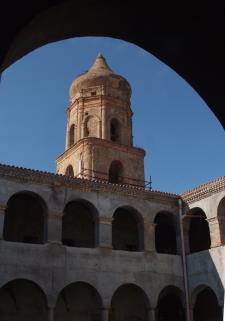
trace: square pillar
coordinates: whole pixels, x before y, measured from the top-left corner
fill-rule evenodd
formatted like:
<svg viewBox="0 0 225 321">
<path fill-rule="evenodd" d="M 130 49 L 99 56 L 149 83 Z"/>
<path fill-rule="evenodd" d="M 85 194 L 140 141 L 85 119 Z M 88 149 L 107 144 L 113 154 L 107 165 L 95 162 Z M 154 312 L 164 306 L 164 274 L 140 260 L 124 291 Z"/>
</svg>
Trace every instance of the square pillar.
<svg viewBox="0 0 225 321">
<path fill-rule="evenodd" d="M 54 321 L 54 316 L 55 308 L 52 307 L 48 307 L 48 321 Z"/>
<path fill-rule="evenodd" d="M 155 309 L 151 308 L 150 307 L 147 311 L 147 320 L 150 321 L 155 321 L 156 320 L 156 316 Z"/>
<path fill-rule="evenodd" d="M 211 242 L 211 248 L 221 246 L 222 242 L 221 237 L 220 225 L 221 223 L 218 219 L 217 217 L 212 217 L 214 218 L 207 219 L 209 226 Z"/>
<path fill-rule="evenodd" d="M 112 249 L 112 218 L 110 217 L 105 217 L 105 216 L 99 218 L 99 247 L 105 248 Z"/>
<path fill-rule="evenodd" d="M 155 224 L 150 222 L 146 222 L 145 220 L 144 225 L 144 251 L 149 252 L 151 252 L 155 251 Z"/>
<path fill-rule="evenodd" d="M 62 232 L 62 219 L 63 213 L 61 212 L 53 211 L 49 210 L 48 221 L 48 228 L 47 239 L 49 243 L 57 243 L 61 244 Z"/>
</svg>

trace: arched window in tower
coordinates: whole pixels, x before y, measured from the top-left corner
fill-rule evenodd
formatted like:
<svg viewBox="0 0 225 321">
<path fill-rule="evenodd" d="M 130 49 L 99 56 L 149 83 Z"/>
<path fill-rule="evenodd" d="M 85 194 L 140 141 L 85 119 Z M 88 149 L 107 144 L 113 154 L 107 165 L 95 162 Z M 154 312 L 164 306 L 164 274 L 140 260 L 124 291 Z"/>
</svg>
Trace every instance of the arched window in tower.
<svg viewBox="0 0 225 321">
<path fill-rule="evenodd" d="M 141 215 L 133 208 L 129 207 L 119 207 L 115 212 L 113 216 L 112 229 L 112 244 L 114 250 L 135 251 L 142 251 L 144 248 L 144 238 L 143 219 Z"/>
<path fill-rule="evenodd" d="M 74 146 L 75 140 L 75 128 L 74 124 L 70 126 L 69 135 L 69 146 L 70 148 L 73 144 Z"/>
<path fill-rule="evenodd" d="M 77 201 L 72 201 L 67 204 L 65 208 L 63 217 L 62 222 L 62 243 L 67 246 L 80 247 L 93 248 L 97 245 L 98 241 L 98 215 L 97 211 L 93 205 L 86 201 L 82 200 L 75 200 Z"/>
<path fill-rule="evenodd" d="M 39 244 L 46 242 L 47 220 L 47 210 L 46 206 L 44 202 L 40 196 L 34 193 L 30 192 L 22 192 L 13 195 L 8 201 L 7 206 L 5 217 L 4 226 L 4 239 L 7 241 L 28 243 Z"/>
<path fill-rule="evenodd" d="M 209 227 L 208 223 L 206 219 L 206 215 L 202 209 L 197 207 L 192 209 L 187 213 L 184 223 L 184 224 L 188 226 L 184 226 L 185 230 L 188 232 L 189 244 L 189 249 L 190 253 L 198 252 L 200 251 L 207 250 L 209 249 L 211 245 L 211 241 Z"/>
<path fill-rule="evenodd" d="M 74 177 L 74 173 L 72 165 L 68 165 L 66 169 L 65 175 L 67 176 Z"/>
<path fill-rule="evenodd" d="M 111 118 L 110 125 L 110 140 L 114 142 L 121 142 L 121 134 L 120 132 L 121 130 L 119 121 L 117 119 L 113 118 L 112 120 Z"/>
<path fill-rule="evenodd" d="M 84 122 L 84 137 L 99 137 L 99 121 L 97 117 L 93 116 L 90 116 L 86 118 Z"/>
<path fill-rule="evenodd" d="M 112 183 L 117 184 L 122 183 L 123 179 L 123 167 L 121 162 L 117 160 L 113 160 L 111 164 L 109 170 L 109 182 Z"/>
<path fill-rule="evenodd" d="M 158 253 L 171 254 L 177 254 L 177 250 L 176 233 L 173 218 L 171 213 L 163 212 L 157 214 L 155 219 L 154 222 L 156 226 L 155 227 L 155 244 L 156 250 Z"/>
</svg>

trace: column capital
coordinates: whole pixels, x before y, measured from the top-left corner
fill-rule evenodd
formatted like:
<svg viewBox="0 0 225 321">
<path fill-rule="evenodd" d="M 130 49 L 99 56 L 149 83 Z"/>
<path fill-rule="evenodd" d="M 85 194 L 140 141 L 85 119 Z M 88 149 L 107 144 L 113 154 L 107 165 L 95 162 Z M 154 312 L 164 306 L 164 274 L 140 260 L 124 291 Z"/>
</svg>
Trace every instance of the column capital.
<svg viewBox="0 0 225 321">
<path fill-rule="evenodd" d="M 61 211 L 54 209 L 49 209 L 48 216 L 48 217 L 52 219 L 56 218 L 54 219 L 62 218 L 63 214 L 63 211 Z"/>
<path fill-rule="evenodd" d="M 4 203 L 0 203 L 0 214 L 6 210 L 7 206 L 8 205 Z"/>
</svg>

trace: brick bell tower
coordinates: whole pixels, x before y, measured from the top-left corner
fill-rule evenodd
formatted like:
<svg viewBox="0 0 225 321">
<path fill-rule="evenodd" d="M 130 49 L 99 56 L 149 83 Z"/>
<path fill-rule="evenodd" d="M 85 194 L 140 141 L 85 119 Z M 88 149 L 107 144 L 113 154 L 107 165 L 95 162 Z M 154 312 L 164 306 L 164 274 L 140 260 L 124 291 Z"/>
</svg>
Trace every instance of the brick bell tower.
<svg viewBox="0 0 225 321">
<path fill-rule="evenodd" d="M 96 178 L 114 183 L 127 184 L 142 186 L 144 185 L 144 161 L 145 151 L 140 148 L 133 147 L 132 136 L 132 114 L 130 100 L 131 92 L 131 88 L 127 80 L 121 76 L 117 75 L 111 70 L 103 56 L 99 54 L 91 68 L 86 72 L 79 75 L 73 82 L 70 88 L 70 93 L 71 103 L 67 110 L 66 148 L 64 153 L 57 158 L 56 163 L 58 174 L 62 174 L 89 179 Z"/>
</svg>

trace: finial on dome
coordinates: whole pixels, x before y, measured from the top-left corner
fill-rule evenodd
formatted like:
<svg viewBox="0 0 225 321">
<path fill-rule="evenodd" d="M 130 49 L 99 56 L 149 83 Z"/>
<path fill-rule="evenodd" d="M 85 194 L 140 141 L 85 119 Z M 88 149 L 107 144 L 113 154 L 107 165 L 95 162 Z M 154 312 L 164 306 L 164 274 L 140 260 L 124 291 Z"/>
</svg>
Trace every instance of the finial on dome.
<svg viewBox="0 0 225 321">
<path fill-rule="evenodd" d="M 101 53 L 99 52 L 97 56 L 97 58 L 104 58 L 105 59 Z"/>
<path fill-rule="evenodd" d="M 89 70 L 88 73 L 95 72 L 100 72 L 104 71 L 107 72 L 112 73 L 112 71 L 110 67 L 108 65 L 106 61 L 106 60 L 103 55 L 99 52 L 94 63 Z"/>
</svg>

